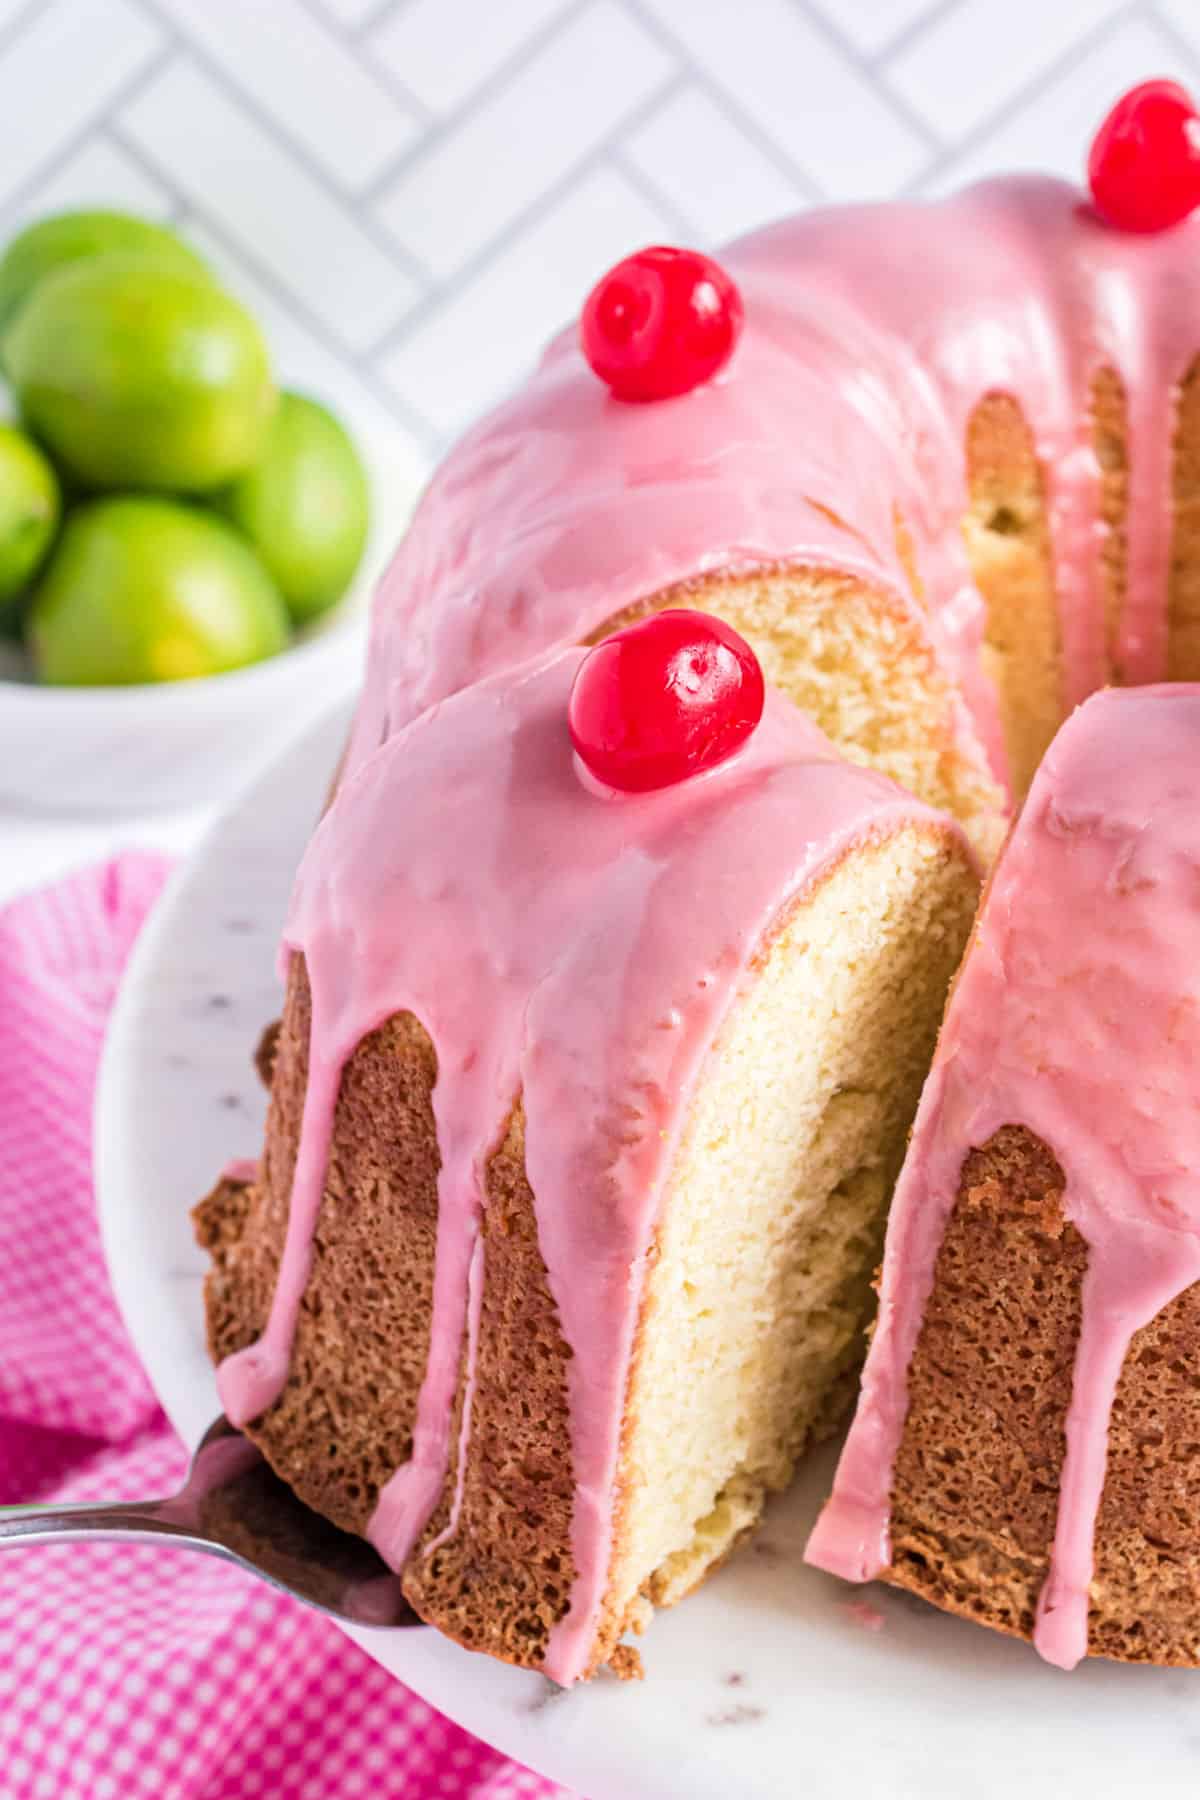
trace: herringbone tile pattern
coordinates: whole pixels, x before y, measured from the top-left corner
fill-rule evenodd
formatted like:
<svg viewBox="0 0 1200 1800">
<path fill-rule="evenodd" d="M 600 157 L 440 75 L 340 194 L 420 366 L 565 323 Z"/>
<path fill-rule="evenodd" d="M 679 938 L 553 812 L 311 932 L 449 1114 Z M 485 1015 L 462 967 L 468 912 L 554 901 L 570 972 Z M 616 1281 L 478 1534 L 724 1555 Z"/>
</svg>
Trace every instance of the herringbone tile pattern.
<svg viewBox="0 0 1200 1800">
<path fill-rule="evenodd" d="M 1200 0 L 533 0 L 0 0 L 0 230 L 57 205 L 113 202 L 179 221 L 265 316 L 285 379 L 335 397 L 367 440 L 374 458 L 407 482 L 416 467 L 518 373 L 610 260 L 649 239 L 713 243 L 786 210 L 828 200 L 941 191 L 1001 167 L 1030 166 L 1077 174 L 1092 127 L 1122 87 L 1154 73 L 1200 85 Z"/>
</svg>

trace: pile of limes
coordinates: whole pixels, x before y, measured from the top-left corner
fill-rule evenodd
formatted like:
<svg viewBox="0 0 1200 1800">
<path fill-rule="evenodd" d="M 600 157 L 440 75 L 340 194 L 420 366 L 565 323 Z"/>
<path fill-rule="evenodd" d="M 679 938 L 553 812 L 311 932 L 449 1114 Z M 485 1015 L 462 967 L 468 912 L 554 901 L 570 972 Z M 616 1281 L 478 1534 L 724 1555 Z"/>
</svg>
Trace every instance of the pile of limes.
<svg viewBox="0 0 1200 1800">
<path fill-rule="evenodd" d="M 0 259 L 0 361 L 16 398 L 21 426 L 0 424 L 0 631 L 24 640 L 39 677 L 53 683 L 103 685 L 164 681 L 214 674 L 267 657 L 342 597 L 360 562 L 368 525 L 368 483 L 355 447 L 336 417 L 312 399 L 275 388 L 263 336 L 249 312 L 222 290 L 198 254 L 165 227 L 116 212 L 75 212 L 44 219 L 21 232 Z"/>
</svg>

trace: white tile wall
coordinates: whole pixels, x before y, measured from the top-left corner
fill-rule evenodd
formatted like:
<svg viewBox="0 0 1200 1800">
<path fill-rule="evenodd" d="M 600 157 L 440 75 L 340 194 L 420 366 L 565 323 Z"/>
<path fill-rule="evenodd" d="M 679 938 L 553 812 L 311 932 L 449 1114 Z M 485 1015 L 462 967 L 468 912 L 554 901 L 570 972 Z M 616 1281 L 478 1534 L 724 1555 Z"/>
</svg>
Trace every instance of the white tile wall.
<svg viewBox="0 0 1200 1800">
<path fill-rule="evenodd" d="M 978 118 L 1008 102 L 1121 9 L 1120 0 L 1048 0 L 1036 10 L 1036 29 L 1019 29 L 1020 8 L 1010 0 L 965 0 L 911 40 L 885 71 L 889 87 L 929 123 L 943 140 L 967 131 Z"/>
<path fill-rule="evenodd" d="M 661 105 L 630 134 L 623 148 L 624 158 L 672 206 L 689 235 L 709 241 L 726 238 L 792 210 L 797 204 L 797 184 L 774 154 L 750 138 L 705 90 L 691 84 Z"/>
<path fill-rule="evenodd" d="M 388 8 L 369 40 L 371 52 L 434 114 L 444 114 L 461 106 L 490 78 L 516 60 L 533 39 L 554 25 L 563 12 L 561 0 L 494 0 L 483 6 L 476 0 L 409 0 L 409 4 Z"/>
<path fill-rule="evenodd" d="M 1130 83 L 1132 71 L 1175 77 L 1185 83 L 1196 78 L 1194 65 L 1162 27 L 1151 18 L 1126 15 L 1086 47 L 1077 48 L 1060 60 L 1053 75 L 1029 90 L 1019 107 L 1009 110 L 963 153 L 950 159 L 937 178 L 928 184 L 931 192 L 949 191 L 1000 168 L 1039 168 L 1070 178 L 1078 176 L 1081 144 L 1088 144 L 1097 120 L 1106 112 L 1114 97 Z"/>
<path fill-rule="evenodd" d="M 622 125 L 674 72 L 668 53 L 614 0 L 597 0 L 569 19 L 501 84 L 412 162 L 381 198 L 380 215 L 399 241 L 438 278 L 449 278 L 503 235 L 520 216 L 568 177 L 587 155 L 618 136 Z M 597 78 L 597 71 L 620 70 L 620 79 Z"/>
<path fill-rule="evenodd" d="M 349 192 L 354 192 L 386 170 L 418 134 L 418 120 L 334 32 L 298 0 L 270 0 L 270 4 L 213 5 L 210 0 L 157 0 L 158 8 L 247 100 L 289 136 L 299 155 L 312 158 Z"/>
<path fill-rule="evenodd" d="M 177 220 L 265 317 L 283 376 L 340 403 L 388 480 L 411 481 L 413 469 L 513 379 L 556 325 L 574 315 L 591 281 L 621 253 L 651 239 L 712 243 L 789 209 L 832 199 L 940 191 L 1010 165 L 1079 172 L 1093 126 L 1121 88 L 1153 74 L 1172 74 L 1200 91 L 1200 0 L 0 0 L 0 237 L 40 211 L 76 204 L 114 204 Z"/>
<path fill-rule="evenodd" d="M 132 0 L 51 0 L 17 29 L 0 57 L 0 196 L 12 199 L 29 177 L 35 177 L 48 152 L 70 140 L 122 97 L 132 79 L 145 69 L 162 45 L 161 33 Z"/>
<path fill-rule="evenodd" d="M 676 0 L 643 0 L 663 27 L 678 33 L 686 21 L 689 48 L 710 80 L 731 98 L 827 196 L 840 199 L 902 184 L 916 175 L 927 158 L 927 139 L 903 117 L 879 83 L 862 69 L 836 39 L 824 17 L 810 16 L 790 0 L 743 0 L 727 5 L 715 0 L 688 8 Z M 833 0 L 823 9 L 835 20 L 841 9 Z"/>
<path fill-rule="evenodd" d="M 98 132 L 90 133 L 59 162 L 45 180 L 25 189 L 19 202 L 8 206 L 4 214 L 6 230 L 48 213 L 92 205 L 102 196 L 107 205 L 157 220 L 170 220 L 176 208 L 170 192 L 106 134 Z"/>
<path fill-rule="evenodd" d="M 174 185 L 189 206 L 210 222 L 219 222 L 248 255 L 285 285 L 304 309 L 315 314 L 331 334 L 351 350 L 365 349 L 395 322 L 414 297 L 414 283 L 381 248 L 368 223 L 333 195 L 305 162 L 293 157 L 241 100 L 185 53 L 173 61 L 122 111 L 120 129 L 158 177 Z"/>
<path fill-rule="evenodd" d="M 1183 38 L 1192 50 L 1200 52 L 1200 9 L 1193 0 L 1161 0 L 1160 11 L 1164 18 Z"/>
<path fill-rule="evenodd" d="M 875 54 L 892 45 L 919 21 L 928 18 L 931 13 L 942 10 L 939 0 L 857 0 L 857 3 L 841 6 L 832 15 L 847 41 L 866 56 Z"/>
<path fill-rule="evenodd" d="M 480 397 L 506 385 L 496 366 L 498 345 L 509 368 L 529 366 L 550 334 L 576 310 L 593 277 L 635 245 L 661 241 L 671 235 L 664 215 L 615 169 L 597 167 L 511 239 L 489 263 L 487 281 L 467 283 L 383 358 L 383 373 L 396 394 L 410 399 L 443 436 L 458 430 L 479 410 Z"/>
</svg>

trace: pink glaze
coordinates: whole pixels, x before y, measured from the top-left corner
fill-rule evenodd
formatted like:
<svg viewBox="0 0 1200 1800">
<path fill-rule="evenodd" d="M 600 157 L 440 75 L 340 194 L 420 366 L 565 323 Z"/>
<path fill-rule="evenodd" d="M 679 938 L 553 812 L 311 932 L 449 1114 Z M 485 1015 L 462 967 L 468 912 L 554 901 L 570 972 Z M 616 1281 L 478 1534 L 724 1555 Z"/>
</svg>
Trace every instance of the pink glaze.
<svg viewBox="0 0 1200 1800">
<path fill-rule="evenodd" d="M 1049 751 L 995 874 L 948 1013 L 890 1215 L 877 1329 L 870 1349 L 858 1410 L 839 1465 L 833 1492 L 806 1547 L 809 1562 L 851 1580 L 871 1579 L 890 1561 L 889 1502 L 893 1465 L 907 1411 L 906 1377 L 965 1156 L 1005 1124 L 1025 1124 L 1051 1147 L 1066 1175 L 1065 1210 L 1089 1247 L 1053 1553 L 1038 1609 L 1035 1642 L 1046 1659 L 1069 1668 L 1085 1654 L 1094 1529 L 1105 1474 L 1108 1420 L 1130 1337 L 1200 1276 L 1200 847 L 1196 825 L 1197 778 L 1200 773 L 1200 685 L 1099 693 L 1072 716 Z"/>
<path fill-rule="evenodd" d="M 455 1461 L 455 1486 L 447 1525 L 428 1545 L 426 1554 L 431 1554 L 443 1544 L 453 1540 L 457 1534 L 467 1471 L 473 1419 L 473 1408 L 477 1382 L 478 1346 L 484 1289 L 484 1249 L 482 1237 L 476 1237 L 468 1270 L 465 1323 L 466 1347 L 466 1372 Z"/>
<path fill-rule="evenodd" d="M 674 400 L 639 406 L 619 403 L 585 365 L 572 325 L 551 345 L 534 377 L 463 439 L 436 475 L 376 599 L 366 690 L 351 753 L 355 764 L 428 704 L 503 666 L 585 636 L 628 605 L 684 579 L 729 566 L 790 561 L 843 568 L 910 599 L 895 549 L 893 509 L 899 507 L 911 531 L 926 596 L 926 628 L 973 715 L 958 722 L 963 743 L 983 741 L 998 772 L 1004 763 L 994 695 L 979 662 L 983 614 L 963 553 L 964 433 L 973 407 L 992 389 L 1019 399 L 1046 469 L 1060 605 L 1066 703 L 1073 704 L 1108 679 L 1098 552 L 1100 547 L 1099 470 L 1089 439 L 1088 386 L 1100 366 L 1114 367 L 1128 391 L 1130 444 L 1129 597 L 1115 654 L 1129 683 L 1163 679 L 1173 391 L 1200 341 L 1200 221 L 1145 237 L 1103 226 L 1071 185 L 1038 177 L 992 180 L 938 204 L 904 203 L 809 212 L 740 241 L 721 255 L 745 300 L 745 332 L 729 368 L 716 381 Z"/>
<path fill-rule="evenodd" d="M 234 1184 L 246 1184 L 254 1182 L 258 1176 L 258 1163 L 254 1160 L 246 1158 L 234 1158 L 222 1169 L 220 1179 Z"/>
<path fill-rule="evenodd" d="M 647 1250 L 688 1098 L 702 1061 L 772 922 L 850 845 L 934 816 L 874 773 L 840 762 L 817 729 L 773 692 L 760 726 L 734 758 L 699 778 L 646 795 L 616 795 L 579 780 L 567 732 L 567 695 L 584 652 L 572 650 L 471 688 L 432 709 L 358 766 L 318 828 L 300 869 L 285 937 L 289 949 L 305 954 L 312 993 L 310 1073 L 284 1256 L 264 1338 L 221 1366 L 219 1387 L 229 1417 L 243 1424 L 271 1405 L 281 1389 L 309 1267 L 341 1067 L 364 1036 L 390 1015 L 409 1009 L 431 1033 L 439 1065 L 433 1100 L 442 1159 L 431 1343 L 410 1460 L 383 1490 L 371 1538 L 395 1567 L 410 1557 L 444 1486 L 464 1332 L 470 1387 L 484 1252 L 479 1227 L 484 1171 L 519 1093 L 525 1102 L 526 1154 L 540 1245 L 570 1356 L 575 1584 L 568 1613 L 551 1638 L 545 1671 L 565 1684 L 586 1670 L 607 1577 L 620 1427 Z"/>
<path fill-rule="evenodd" d="M 844 1608 L 845 1614 L 862 1629 L 877 1634 L 883 1630 L 886 1622 L 883 1614 L 878 1609 L 864 1601 L 847 1602 Z"/>
</svg>

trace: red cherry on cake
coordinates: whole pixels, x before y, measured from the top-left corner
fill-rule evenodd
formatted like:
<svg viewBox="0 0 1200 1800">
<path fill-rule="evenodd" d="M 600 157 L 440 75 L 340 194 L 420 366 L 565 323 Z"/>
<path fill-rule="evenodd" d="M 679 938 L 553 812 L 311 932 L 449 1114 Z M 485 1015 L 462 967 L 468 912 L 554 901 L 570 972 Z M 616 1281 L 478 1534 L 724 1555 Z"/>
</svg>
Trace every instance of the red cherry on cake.
<svg viewBox="0 0 1200 1800">
<path fill-rule="evenodd" d="M 682 394 L 712 379 L 727 362 L 741 332 L 743 312 L 740 294 L 728 274 L 709 257 L 691 250 L 657 246 L 637 252 L 612 268 L 591 291 L 581 316 L 580 341 L 589 365 L 619 400 L 637 402 L 654 401 Z"/>
<path fill-rule="evenodd" d="M 1177 224 L 1200 204 L 1200 119 L 1188 93 L 1175 82 L 1160 79 L 1145 82 L 1130 90 L 1118 101 L 1101 126 L 1092 145 L 1088 167 L 1089 184 L 1097 210 L 1110 224 L 1131 232 L 1154 232 Z"/>
<path fill-rule="evenodd" d="M 744 743 L 761 719 L 765 698 L 764 677 L 754 651 L 736 631 L 715 616 L 691 610 L 669 608 L 608 637 L 591 650 L 577 672 L 569 701 L 568 722 L 572 745 L 589 772 L 608 787 L 640 793 L 674 784 L 724 762 Z"/>
</svg>

